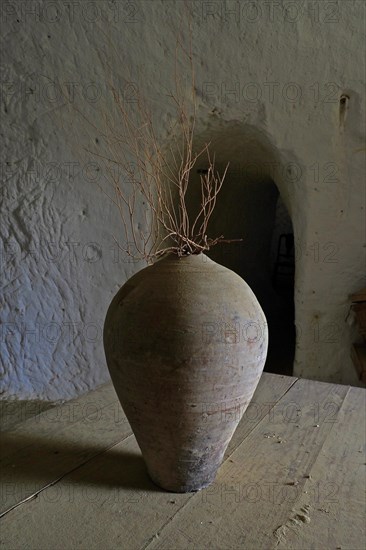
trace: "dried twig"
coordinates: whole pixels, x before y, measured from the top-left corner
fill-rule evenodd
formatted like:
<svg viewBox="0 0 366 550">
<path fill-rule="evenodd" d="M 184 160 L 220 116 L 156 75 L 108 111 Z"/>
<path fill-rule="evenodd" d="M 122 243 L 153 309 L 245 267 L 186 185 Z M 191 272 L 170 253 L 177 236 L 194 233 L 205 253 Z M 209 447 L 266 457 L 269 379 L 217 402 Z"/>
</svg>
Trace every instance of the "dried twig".
<svg viewBox="0 0 366 550">
<path fill-rule="evenodd" d="M 111 115 L 106 114 L 104 118 L 105 129 L 103 135 L 108 147 L 108 155 L 94 153 L 105 163 L 109 189 L 101 188 L 106 195 L 117 207 L 121 217 L 126 238 L 130 235 L 133 243 L 119 247 L 135 259 L 145 259 L 148 263 L 167 253 L 173 253 L 179 256 L 201 253 L 222 242 L 233 242 L 241 239 L 225 240 L 223 236 L 212 239 L 207 236 L 208 226 L 228 169 L 228 164 L 221 176 L 215 167 L 215 157 L 211 157 L 208 142 L 198 151 L 194 150 L 193 143 L 196 119 L 196 99 L 190 14 L 188 9 L 189 43 L 186 49 L 178 31 L 175 58 L 175 91 L 167 93 L 175 108 L 177 121 L 171 128 L 171 142 L 163 148 L 156 131 L 151 110 L 139 90 L 135 90 L 133 108 L 121 98 L 111 78 L 109 84 L 118 114 L 121 133 L 114 130 L 115 121 Z M 192 170 L 204 156 L 208 167 L 200 177 L 201 200 L 195 219 L 190 219 L 187 198 Z M 189 66 L 191 89 L 188 106 L 178 68 L 179 52 Z M 128 176 L 129 187 L 127 191 L 121 184 L 115 167 L 121 167 L 124 174 Z M 141 229 L 141 202 L 145 207 L 145 228 Z"/>
</svg>

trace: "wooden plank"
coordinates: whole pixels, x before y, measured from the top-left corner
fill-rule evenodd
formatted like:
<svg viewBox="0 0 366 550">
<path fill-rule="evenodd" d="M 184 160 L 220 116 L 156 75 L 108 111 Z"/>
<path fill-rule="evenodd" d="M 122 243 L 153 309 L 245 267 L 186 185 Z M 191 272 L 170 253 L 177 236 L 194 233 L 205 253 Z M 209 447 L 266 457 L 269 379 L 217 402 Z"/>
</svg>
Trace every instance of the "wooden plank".
<svg viewBox="0 0 366 550">
<path fill-rule="evenodd" d="M 350 295 L 350 298 L 352 302 L 359 302 L 366 301 L 366 286 L 358 291 Z"/>
<path fill-rule="evenodd" d="M 140 547 L 146 536 L 146 532 L 152 534 L 181 506 L 190 498 L 191 494 L 170 494 L 155 487 L 148 477 L 135 438 L 131 437 L 127 440 L 95 458 L 54 485 L 41 492 L 36 499 L 23 504 L 5 515 L 1 520 L 0 536 L 2 545 L 7 548 L 58 548 L 67 549 L 82 548 L 89 549 L 112 548 L 135 549 Z"/>
<path fill-rule="evenodd" d="M 109 385 L 79 400 L 74 400 L 54 409 L 46 411 L 34 418 L 29 419 L 15 430 L 3 433 L 1 437 L 3 457 L 0 461 L 1 481 L 0 490 L 0 515 L 27 499 L 66 474 L 131 434 L 131 429 L 119 404 L 112 385 Z"/>
<path fill-rule="evenodd" d="M 109 547 L 137 548 L 147 544 L 158 530 L 183 506 L 196 494 L 192 493 L 180 495 L 166 492 L 154 486 L 147 476 L 142 458 L 134 437 L 130 437 L 123 442 L 94 458 L 53 485 L 38 493 L 37 498 L 21 504 L 2 517 L 1 539 L 7 547 L 18 547 L 24 545 L 26 540 L 28 547 L 50 547 L 75 548 L 76 546 L 92 548 Z M 250 433 L 274 404 L 275 397 L 280 398 L 295 381 L 291 378 L 265 374 L 253 399 L 255 407 L 250 414 L 244 416 L 243 420 L 232 444 L 232 450 L 240 443 L 242 434 Z M 66 432 L 65 442 L 69 437 Z M 67 533 L 66 541 L 63 533 Z"/>
<path fill-rule="evenodd" d="M 304 491 L 296 504 L 296 511 L 279 528 L 278 549 L 326 548 L 337 548 L 359 550 L 366 548 L 365 498 L 366 484 L 365 468 L 366 430 L 365 412 L 366 408 L 365 390 L 358 388 L 351 388 L 337 417 L 337 421 L 329 435 L 316 461 L 310 471 L 311 476 L 304 485 Z M 307 512 L 308 522 L 296 522 L 296 513 Z"/>
<path fill-rule="evenodd" d="M 13 430 L 19 426 L 23 422 L 28 419 L 39 415 L 46 410 L 51 409 L 58 405 L 57 403 L 51 402 L 32 400 L 33 401 L 1 400 L 0 403 L 0 432 Z"/>
<path fill-rule="evenodd" d="M 96 413 L 96 409 L 100 409 L 111 403 L 118 402 L 117 396 L 111 382 L 101 386 L 95 390 L 77 398 L 58 405 L 52 404 L 47 410 L 43 411 L 41 406 L 32 402 L 23 402 L 18 406 L 12 404 L 12 402 L 8 402 L 2 406 L 1 411 L 7 418 L 4 422 L 8 427 L 1 430 L 2 435 L 6 432 L 6 438 L 10 445 L 2 445 L 0 448 L 0 459 L 15 453 L 29 444 L 27 437 L 31 434 L 37 437 L 46 437 L 69 426 L 82 420 L 86 420 L 91 415 Z M 22 440 L 22 436 L 25 436 L 25 441 Z M 14 420 L 11 418 L 15 416 Z"/>
<path fill-rule="evenodd" d="M 280 534 L 278 528 L 287 521 L 304 489 L 304 485 L 329 433 L 334 429 L 335 423 L 327 421 L 336 418 L 347 393 L 348 387 L 303 380 L 298 380 L 275 407 L 272 413 L 263 420 L 234 451 L 221 469 L 215 484 L 195 495 L 187 504 L 160 532 L 158 537 L 145 547 L 149 549 L 185 549 L 189 548 L 232 549 L 242 548 L 257 550 L 261 548 L 276 548 Z M 303 517 L 298 522 L 307 521 L 308 514 L 299 510 Z M 334 417 L 329 416 L 329 411 L 336 413 Z"/>
<path fill-rule="evenodd" d="M 297 378 L 283 375 L 279 375 L 268 373 L 263 373 L 259 384 L 254 394 L 251 402 L 245 412 L 242 419 L 237 428 L 229 444 L 225 455 L 225 459 L 230 456 L 237 446 L 241 444 L 244 439 L 267 415 L 271 415 L 276 404 L 293 385 L 297 380 Z M 222 418 L 223 423 L 229 419 L 224 412 Z"/>
</svg>

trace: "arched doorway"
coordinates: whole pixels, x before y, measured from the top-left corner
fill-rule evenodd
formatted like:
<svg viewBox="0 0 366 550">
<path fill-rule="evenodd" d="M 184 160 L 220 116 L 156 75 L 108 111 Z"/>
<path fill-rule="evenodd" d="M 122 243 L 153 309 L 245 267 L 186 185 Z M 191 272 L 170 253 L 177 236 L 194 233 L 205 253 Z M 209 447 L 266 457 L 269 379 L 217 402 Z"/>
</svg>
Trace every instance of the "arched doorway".
<svg viewBox="0 0 366 550">
<path fill-rule="evenodd" d="M 294 240 L 291 219 L 275 182 L 274 162 L 279 162 L 267 138 L 251 126 L 231 123 L 216 131 L 211 130 L 209 137 L 202 134 L 196 144 L 197 149 L 205 142 L 210 142 L 210 154 L 215 155 L 215 167 L 222 174 L 228 162 L 229 166 L 224 184 L 217 199 L 217 203 L 208 228 L 209 237 L 216 237 L 222 235 L 227 239 L 244 239 L 239 243 L 219 244 L 207 253 L 212 259 L 231 269 L 243 278 L 250 286 L 256 295 L 266 316 L 269 328 L 269 347 L 267 361 L 265 367 L 265 371 L 292 375 L 296 341 L 294 318 Z M 200 172 L 205 169 L 205 158 L 201 159 L 190 179 L 189 209 L 193 214 L 196 210 L 200 199 L 199 188 Z"/>
</svg>

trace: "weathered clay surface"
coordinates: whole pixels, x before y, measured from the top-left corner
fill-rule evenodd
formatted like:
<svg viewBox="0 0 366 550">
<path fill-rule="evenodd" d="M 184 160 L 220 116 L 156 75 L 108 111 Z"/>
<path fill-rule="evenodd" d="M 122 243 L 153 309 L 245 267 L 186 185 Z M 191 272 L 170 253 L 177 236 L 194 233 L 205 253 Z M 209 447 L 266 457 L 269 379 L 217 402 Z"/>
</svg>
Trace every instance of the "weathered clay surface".
<svg viewBox="0 0 366 550">
<path fill-rule="evenodd" d="M 212 482 L 231 437 L 253 394 L 262 372 L 266 356 L 268 341 L 266 319 L 251 289 L 238 275 L 201 254 L 180 258 L 172 255 L 141 271 L 129 280 L 116 295 L 108 311 L 104 331 L 106 357 L 115 388 L 141 449 L 151 477 L 159 486 L 172 491 L 182 492 L 197 490 Z"/>
</svg>

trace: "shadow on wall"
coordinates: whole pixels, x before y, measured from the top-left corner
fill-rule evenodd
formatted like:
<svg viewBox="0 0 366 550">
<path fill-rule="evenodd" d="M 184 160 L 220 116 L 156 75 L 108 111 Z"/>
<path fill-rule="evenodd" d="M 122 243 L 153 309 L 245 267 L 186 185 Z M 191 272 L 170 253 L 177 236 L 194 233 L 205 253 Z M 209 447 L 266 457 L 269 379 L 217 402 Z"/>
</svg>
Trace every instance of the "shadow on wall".
<svg viewBox="0 0 366 550">
<path fill-rule="evenodd" d="M 224 235 L 225 239 L 243 238 L 243 242 L 217 245 L 208 254 L 212 259 L 234 271 L 246 281 L 255 293 L 266 315 L 269 327 L 269 347 L 267 361 L 265 367 L 266 371 L 292 375 L 295 347 L 294 302 L 294 264 L 293 229 L 290 217 L 275 182 L 277 173 L 280 166 L 279 157 L 267 137 L 251 126 L 233 122 L 201 134 L 195 145 L 198 149 L 204 142 L 210 142 L 210 153 L 215 155 L 215 164 L 220 173 L 224 171 L 226 164 L 230 162 L 226 178 L 217 200 L 217 204 L 208 229 L 208 236 L 213 237 Z M 188 203 L 191 217 L 197 210 L 200 199 L 200 176 L 197 170 L 205 170 L 205 160 L 203 156 L 192 175 Z"/>
</svg>

